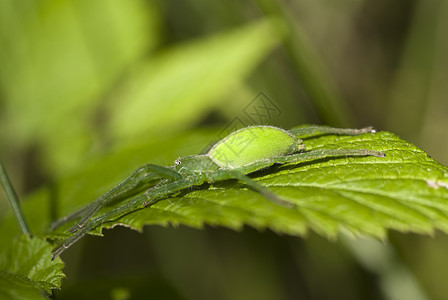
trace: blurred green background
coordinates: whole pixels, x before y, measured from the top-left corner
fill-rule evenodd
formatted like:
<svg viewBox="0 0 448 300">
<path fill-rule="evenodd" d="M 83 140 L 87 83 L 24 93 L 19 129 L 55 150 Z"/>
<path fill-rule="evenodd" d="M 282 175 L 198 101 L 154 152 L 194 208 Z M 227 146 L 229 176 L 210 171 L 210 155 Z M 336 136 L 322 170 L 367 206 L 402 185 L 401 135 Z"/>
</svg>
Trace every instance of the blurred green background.
<svg viewBox="0 0 448 300">
<path fill-rule="evenodd" d="M 70 190 L 91 182 L 85 198 L 91 199 L 143 162 L 169 164 L 180 155 L 197 153 L 234 124 L 268 123 L 286 128 L 305 123 L 350 127 L 374 126 L 378 129 L 390 131 L 417 145 L 442 164 L 448 165 L 448 38 L 448 2 L 441 0 L 406 0 L 276 1 L 134 0 L 121 1 L 103 0 L 0 0 L 0 155 L 22 199 L 43 190 L 69 198 Z M 313 234 L 305 239 L 246 229 L 239 233 L 220 228 L 205 228 L 202 232 L 187 228 L 168 229 L 153 227 L 140 234 L 121 228 L 107 232 L 105 238 L 89 238 L 70 249 L 65 256 L 67 278 L 56 298 L 96 298 L 100 295 L 120 299 L 146 297 L 176 299 L 446 299 L 448 271 L 448 238 L 440 233 L 435 238 L 392 232 L 389 243 L 383 245 L 367 240 L 354 243 L 347 240 L 329 242 Z M 43 227 L 53 218 L 72 210 L 51 204 L 51 212 Z M 0 218 L 10 211 L 2 193 L 0 197 Z M 100 166 L 102 176 L 92 181 L 86 174 Z M 114 157 L 112 165 L 103 157 Z"/>
</svg>

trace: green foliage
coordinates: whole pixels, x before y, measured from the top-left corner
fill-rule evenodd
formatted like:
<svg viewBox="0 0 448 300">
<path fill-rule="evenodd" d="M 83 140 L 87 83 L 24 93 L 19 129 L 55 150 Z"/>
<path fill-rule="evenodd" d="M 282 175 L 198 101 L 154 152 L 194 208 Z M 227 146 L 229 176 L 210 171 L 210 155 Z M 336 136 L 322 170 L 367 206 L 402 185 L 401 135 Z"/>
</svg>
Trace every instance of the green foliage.
<svg viewBox="0 0 448 300">
<path fill-rule="evenodd" d="M 222 96 L 239 84 L 279 42 L 281 37 L 278 33 L 274 33 L 268 20 L 261 20 L 242 27 L 174 47 L 143 62 L 129 77 L 125 85 L 109 104 L 109 111 L 111 115 L 110 132 L 116 138 L 121 139 L 138 135 L 143 133 L 178 130 L 198 120 L 204 112 L 212 109 L 222 102 Z"/>
<path fill-rule="evenodd" d="M 0 49 L 0 84 L 4 98 L 4 109 L 1 113 L 0 125 L 7 130 L 2 130 L 0 136 L 14 141 L 11 147 L 17 144 L 21 147 L 37 144 L 43 148 L 48 167 L 54 172 L 60 172 L 67 168 L 74 166 L 78 157 L 82 156 L 92 141 L 90 121 L 94 110 L 101 102 L 102 97 L 123 72 L 145 52 L 153 47 L 157 38 L 154 28 L 157 20 L 153 7 L 138 0 L 127 1 L 113 4 L 108 1 L 49 1 L 32 2 L 0 1 L 0 35 L 3 43 Z M 60 127 L 55 124 L 63 125 L 66 134 L 60 134 Z"/>
<path fill-rule="evenodd" d="M 128 1 L 86 0 L 0 1 L 0 154 L 22 199 L 25 215 L 37 242 L 18 239 L 20 232 L 0 192 L 0 298 L 42 299 L 44 292 L 61 284 L 42 273 L 43 281 L 30 275 L 24 259 L 37 268 L 42 261 L 34 253 L 45 244 L 45 258 L 50 250 L 43 238 L 65 238 L 67 234 L 62 228 L 56 232 L 49 232 L 49 223 L 56 218 L 65 215 L 92 201 L 144 162 L 171 165 L 177 157 L 198 153 L 220 134 L 204 129 L 204 124 L 221 124 L 243 115 L 249 103 L 261 90 L 281 109 L 281 116 L 263 122 L 287 128 L 300 122 L 355 126 L 377 125 L 421 146 L 446 166 L 448 149 L 446 127 L 446 39 L 448 8 L 444 1 L 403 2 L 345 1 L 335 6 L 326 1 L 291 1 L 280 4 L 274 1 Z M 138 209 L 126 216 L 120 216 L 91 233 L 122 224 L 140 230 L 146 224 L 185 225 L 202 229 L 205 224 L 240 229 L 247 224 L 261 230 L 268 228 L 261 236 L 275 238 L 275 242 L 264 240 L 243 245 L 247 255 L 236 259 L 235 240 L 202 248 L 208 232 L 223 232 L 223 229 L 196 231 L 187 228 L 168 230 L 152 227 L 151 232 L 160 231 L 150 250 L 158 247 L 159 255 L 146 255 L 168 271 L 156 278 L 169 278 L 168 290 L 178 290 L 189 299 L 211 298 L 221 291 L 223 299 L 328 298 L 360 299 L 374 289 L 378 292 L 377 281 L 396 295 L 405 290 L 390 274 L 373 271 L 369 273 L 369 287 L 359 284 L 359 261 L 352 254 L 343 254 L 350 262 L 330 259 L 341 243 L 327 243 L 341 232 L 386 239 L 387 230 L 422 233 L 421 236 L 392 234 L 388 248 L 401 247 L 400 256 L 409 256 L 407 262 L 433 299 L 446 299 L 447 290 L 443 281 L 448 267 L 444 265 L 447 246 L 446 234 L 433 238 L 438 230 L 447 232 L 447 169 L 431 159 L 422 151 L 387 132 L 357 138 L 326 136 L 305 141 L 307 149 L 351 147 L 386 151 L 386 158 L 343 158 L 272 168 L 253 174 L 254 179 L 298 204 L 298 210 L 279 208 L 235 180 L 192 189 L 147 209 Z M 86 248 L 86 255 L 66 256 L 70 266 L 89 269 L 84 273 L 67 268 L 76 275 L 67 280 L 63 297 L 95 294 L 93 290 L 101 290 L 98 299 L 111 289 L 119 296 L 127 293 L 120 290 L 121 279 L 100 278 L 107 288 L 100 289 L 98 281 L 76 279 L 97 269 L 84 258 L 100 253 L 97 257 L 106 257 L 96 245 Z M 145 297 L 163 284 L 137 276 Z M 307 240 L 272 234 L 269 230 L 301 236 L 312 232 Z M 282 264 L 275 261 L 275 253 L 289 251 Z M 31 248 L 21 257 L 13 254 L 26 244 Z M 237 235 L 239 245 L 244 241 L 251 229 Z M 256 254 L 268 248 L 272 251 L 252 261 Z M 377 257 L 369 252 L 365 257 L 376 265 Z M 396 256 L 389 270 L 399 270 Z M 60 264 L 48 266 L 47 270 L 60 271 Z M 383 281 L 372 280 L 370 273 L 376 273 Z M 186 243 L 193 248 L 184 258 Z M 193 243 L 185 231 L 199 238 Z M 139 260 L 132 247 L 129 257 Z M 293 292 L 291 281 L 301 282 Z M 107 239 L 92 239 L 95 243 L 105 243 Z M 13 271 L 13 262 L 24 266 Z M 299 249 L 310 247 L 308 256 Z M 285 240 L 297 246 L 292 251 Z M 321 241 L 313 248 L 313 237 Z M 119 266 L 124 257 L 112 263 Z M 346 280 L 345 291 L 339 280 Z M 197 261 L 207 270 L 197 268 Z"/>
<path fill-rule="evenodd" d="M 46 299 L 41 292 L 40 289 L 35 282 L 32 281 L 27 277 L 23 275 L 17 275 L 11 274 L 0 270 L 0 296 L 4 299 Z"/>
<path fill-rule="evenodd" d="M 287 208 L 276 205 L 236 181 L 228 181 L 217 183 L 211 186 L 184 192 L 143 210 L 139 202 L 133 208 L 134 212 L 124 215 L 117 215 L 94 231 L 99 235 L 103 228 L 110 228 L 121 225 L 140 230 L 145 225 L 155 224 L 162 225 L 172 224 L 177 225 L 181 224 L 201 228 L 206 224 L 216 226 L 225 226 L 237 230 L 248 224 L 258 229 L 268 228 L 276 232 L 303 236 L 310 229 L 326 237 L 333 239 L 342 231 L 357 235 L 366 235 L 385 240 L 387 230 L 391 229 L 429 234 L 433 234 L 436 229 L 448 232 L 448 218 L 445 213 L 448 209 L 448 170 L 430 158 L 421 150 L 390 133 L 382 132 L 375 134 L 365 134 L 358 136 L 324 136 L 304 140 L 306 150 L 325 149 L 366 149 L 382 151 L 386 154 L 386 158 L 366 157 L 352 157 L 322 160 L 284 166 L 276 166 L 253 174 L 254 179 L 282 197 L 296 204 L 297 208 Z M 82 196 L 82 189 L 79 195 L 70 197 L 71 201 L 63 204 L 71 207 L 80 206 L 88 200 Z M 48 233 L 52 236 L 64 235 L 65 226 L 56 233 Z M 115 203 L 106 209 L 106 211 L 118 206 L 122 203 Z M 110 170 L 104 169 L 104 174 Z M 95 175 L 102 177 L 101 173 Z"/>
<path fill-rule="evenodd" d="M 0 294 L 9 295 L 10 297 L 39 299 L 42 292 L 51 293 L 52 289 L 60 288 L 61 280 L 65 276 L 61 271 L 64 265 L 59 258 L 51 262 L 51 252 L 52 246 L 47 242 L 38 238 L 31 238 L 26 235 L 22 235 L 5 250 L 0 253 Z"/>
<path fill-rule="evenodd" d="M 107 131 L 107 138 L 118 141 L 144 133 L 173 130 L 177 130 L 193 123 L 224 100 L 223 95 L 240 84 L 280 41 L 281 35 L 274 33 L 267 20 L 257 21 L 235 29 L 185 42 L 142 58 L 144 52 L 151 51 L 158 39 L 155 29 L 158 20 L 154 6 L 138 0 L 134 0 L 112 5 L 107 1 L 100 0 L 93 5 L 84 1 L 49 2 L 25 5 L 2 2 L 3 7 L 0 11 L 1 27 L 8 29 L 7 41 L 10 47 L 0 48 L 0 86 L 4 86 L 5 110 L 0 112 L 0 125 L 8 130 L 0 132 L 0 138 L 8 138 L 21 147 L 37 144 L 43 150 L 45 166 L 53 173 L 61 174 L 76 167 L 78 161 L 92 144 L 101 143 L 101 130 Z M 107 113 L 107 122 L 95 129 L 92 125 L 104 95 L 112 91 L 101 113 Z M 16 11 L 21 16 L 28 18 L 22 25 L 10 17 Z M 23 43 L 29 45 L 26 51 L 18 51 Z M 60 134 L 60 127 L 54 124 L 63 124 L 65 134 Z M 96 11 L 101 8 L 101 19 L 99 23 Z M 82 27 L 78 22 L 77 17 L 82 18 Z M 119 80 L 126 71 L 126 79 Z M 131 14 L 133 18 L 126 18 L 125 14 Z M 29 15 L 26 9 L 33 10 Z"/>
</svg>

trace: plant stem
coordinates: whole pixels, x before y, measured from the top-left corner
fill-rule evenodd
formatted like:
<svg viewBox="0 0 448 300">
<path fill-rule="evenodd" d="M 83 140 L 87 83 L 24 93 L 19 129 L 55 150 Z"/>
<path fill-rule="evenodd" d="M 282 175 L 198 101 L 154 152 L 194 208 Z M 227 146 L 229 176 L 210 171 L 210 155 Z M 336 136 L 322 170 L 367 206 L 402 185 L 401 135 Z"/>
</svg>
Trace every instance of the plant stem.
<svg viewBox="0 0 448 300">
<path fill-rule="evenodd" d="M 24 216 L 21 208 L 19 200 L 15 191 L 8 177 L 3 165 L 0 160 L 0 178 L 1 184 L 9 201 L 17 222 L 21 230 L 24 234 L 31 235 L 31 233 Z"/>
</svg>

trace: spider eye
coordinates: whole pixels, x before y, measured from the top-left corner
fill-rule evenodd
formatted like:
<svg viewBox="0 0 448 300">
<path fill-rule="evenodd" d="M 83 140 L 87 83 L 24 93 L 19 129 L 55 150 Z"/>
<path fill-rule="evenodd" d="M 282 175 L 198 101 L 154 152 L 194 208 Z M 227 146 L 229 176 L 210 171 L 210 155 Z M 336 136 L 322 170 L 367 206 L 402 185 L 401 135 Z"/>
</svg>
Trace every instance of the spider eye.
<svg viewBox="0 0 448 300">
<path fill-rule="evenodd" d="M 176 159 L 174 163 L 176 166 L 181 164 L 181 162 L 180 158 L 178 159 Z"/>
</svg>

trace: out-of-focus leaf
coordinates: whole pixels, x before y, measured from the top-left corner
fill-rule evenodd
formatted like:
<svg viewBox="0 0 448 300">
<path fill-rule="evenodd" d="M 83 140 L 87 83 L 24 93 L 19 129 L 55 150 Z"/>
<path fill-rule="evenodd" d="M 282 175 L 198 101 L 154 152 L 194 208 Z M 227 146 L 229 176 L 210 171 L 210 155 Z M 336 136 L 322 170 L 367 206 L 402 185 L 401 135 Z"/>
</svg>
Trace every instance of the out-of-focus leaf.
<svg viewBox="0 0 448 300">
<path fill-rule="evenodd" d="M 135 70 L 129 78 L 128 83 L 110 104 L 111 122 L 111 130 L 117 139 L 137 135 L 143 132 L 156 132 L 180 129 L 196 121 L 208 111 L 216 106 L 218 102 L 242 81 L 270 51 L 279 41 L 279 35 L 275 33 L 266 20 L 262 20 L 246 26 L 199 40 L 181 45 L 153 57 Z"/>
<path fill-rule="evenodd" d="M 39 288 L 36 283 L 35 283 L 25 276 L 12 274 L 0 270 L 0 299 L 28 299 L 32 300 L 37 299 L 48 299 L 41 292 Z"/>
<path fill-rule="evenodd" d="M 67 166 L 73 166 L 92 142 L 92 115 L 99 102 L 125 69 L 153 45 L 155 40 L 155 33 L 150 31 L 157 22 L 152 7 L 139 0 L 113 2 L 104 0 L 94 1 L 79 0 L 61 1 L 47 0 L 49 1 L 0 1 L 0 86 L 2 95 L 1 128 L 0 138 L 12 141 L 22 146 L 39 145 L 48 162 L 48 166 L 55 171 L 63 172 Z"/>
<path fill-rule="evenodd" d="M 27 235 L 23 235 L 13 243 L 7 250 L 0 254 L 0 269 L 11 275 L 4 275 L 3 280 L 8 280 L 15 277 L 17 285 L 21 285 L 26 287 L 35 286 L 49 293 L 55 288 L 60 288 L 61 284 L 61 279 L 66 276 L 61 271 L 64 265 L 60 259 L 51 260 L 51 245 L 47 242 L 38 238 L 31 238 Z"/>
</svg>

